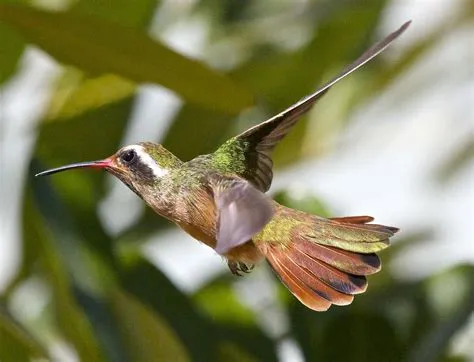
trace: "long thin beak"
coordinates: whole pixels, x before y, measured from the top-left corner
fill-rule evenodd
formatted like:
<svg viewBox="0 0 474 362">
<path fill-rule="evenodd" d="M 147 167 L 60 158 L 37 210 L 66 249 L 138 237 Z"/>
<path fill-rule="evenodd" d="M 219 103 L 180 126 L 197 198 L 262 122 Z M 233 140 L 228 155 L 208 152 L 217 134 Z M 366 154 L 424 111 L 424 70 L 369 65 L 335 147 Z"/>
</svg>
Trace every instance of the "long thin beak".
<svg viewBox="0 0 474 362">
<path fill-rule="evenodd" d="M 60 167 L 47 170 L 39 173 L 34 176 L 36 177 L 41 176 L 45 176 L 53 174 L 60 172 L 78 168 L 105 168 L 111 165 L 112 164 L 112 160 L 108 158 L 104 160 L 103 160 L 84 162 L 67 165 Z"/>
</svg>

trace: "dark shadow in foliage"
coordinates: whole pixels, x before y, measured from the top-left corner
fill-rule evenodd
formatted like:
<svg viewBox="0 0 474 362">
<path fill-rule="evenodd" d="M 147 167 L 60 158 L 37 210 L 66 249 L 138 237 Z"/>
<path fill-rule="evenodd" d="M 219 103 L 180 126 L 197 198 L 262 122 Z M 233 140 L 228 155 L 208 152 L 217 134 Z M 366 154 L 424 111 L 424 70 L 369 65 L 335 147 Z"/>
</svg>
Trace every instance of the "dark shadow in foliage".
<svg viewBox="0 0 474 362">
<path fill-rule="evenodd" d="M 212 327 L 200 313 L 195 308 L 188 298 L 173 285 L 161 272 L 148 262 L 144 260 L 138 260 L 127 269 L 120 272 L 119 277 L 123 288 L 154 310 L 153 311 L 165 319 L 186 346 L 190 355 L 194 361 L 212 361 L 216 353 L 216 347 L 217 337 Z"/>
<path fill-rule="evenodd" d="M 117 322 L 114 317 L 106 300 L 96 297 L 73 285 L 73 292 L 76 299 L 87 315 L 96 333 L 98 339 L 104 352 L 110 361 L 119 362 L 126 362 L 131 360 L 127 352 L 124 348 L 124 343 L 118 333 L 118 329 Z"/>
</svg>

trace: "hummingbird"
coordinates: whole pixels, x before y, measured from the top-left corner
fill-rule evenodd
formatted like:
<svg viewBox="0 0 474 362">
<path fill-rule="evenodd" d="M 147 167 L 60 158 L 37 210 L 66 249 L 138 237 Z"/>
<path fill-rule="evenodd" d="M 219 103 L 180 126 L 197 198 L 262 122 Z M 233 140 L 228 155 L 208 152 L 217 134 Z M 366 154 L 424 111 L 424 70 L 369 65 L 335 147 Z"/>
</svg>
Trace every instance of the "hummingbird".
<svg viewBox="0 0 474 362">
<path fill-rule="evenodd" d="M 119 179 L 159 215 L 170 220 L 194 238 L 209 246 L 226 259 L 231 272 L 236 275 L 249 272 L 258 261 L 265 259 L 282 282 L 299 301 L 315 311 L 325 311 L 332 305 L 349 305 L 356 295 L 364 292 L 367 287 L 367 276 L 378 272 L 381 268 L 381 261 L 376 253 L 389 246 L 389 239 L 397 232 L 398 228 L 371 223 L 374 219 L 369 216 L 360 216 L 325 218 L 286 207 L 271 199 L 266 193 L 270 187 L 273 176 L 271 155 L 274 148 L 304 114 L 336 83 L 381 53 L 411 25 L 409 21 L 369 49 L 339 74 L 316 91 L 273 117 L 228 140 L 213 153 L 199 156 L 185 162 L 159 144 L 148 142 L 143 142 L 121 148 L 113 155 L 102 160 L 71 164 L 41 172 L 35 176 L 50 175 L 62 171 L 80 168 L 104 169 Z"/>
</svg>

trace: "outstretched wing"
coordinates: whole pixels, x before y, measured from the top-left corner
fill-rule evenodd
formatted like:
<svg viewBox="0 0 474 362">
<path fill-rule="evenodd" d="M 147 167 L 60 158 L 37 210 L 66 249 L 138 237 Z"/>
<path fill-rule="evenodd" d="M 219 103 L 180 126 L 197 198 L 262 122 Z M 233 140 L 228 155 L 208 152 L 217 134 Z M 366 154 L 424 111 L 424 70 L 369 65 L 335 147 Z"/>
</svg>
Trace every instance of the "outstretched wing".
<svg viewBox="0 0 474 362">
<path fill-rule="evenodd" d="M 344 69 L 341 73 L 309 96 L 305 97 L 285 110 L 266 121 L 251 128 L 239 135 L 229 140 L 216 151 L 213 156 L 223 171 L 231 172 L 248 180 L 260 190 L 264 192 L 268 190 L 271 184 L 273 175 L 271 153 L 276 145 L 289 131 L 298 120 L 300 116 L 304 114 L 336 83 L 375 57 L 383 51 L 398 37 L 404 32 L 412 21 L 408 21 L 397 30 L 370 48 L 355 61 Z"/>
</svg>

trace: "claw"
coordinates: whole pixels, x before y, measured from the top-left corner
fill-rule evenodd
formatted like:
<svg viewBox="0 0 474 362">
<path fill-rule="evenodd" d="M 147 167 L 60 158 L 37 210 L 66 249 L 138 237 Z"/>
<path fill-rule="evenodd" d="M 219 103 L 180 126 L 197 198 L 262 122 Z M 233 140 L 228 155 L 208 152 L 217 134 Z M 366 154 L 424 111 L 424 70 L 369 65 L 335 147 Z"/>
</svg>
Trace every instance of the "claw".
<svg viewBox="0 0 474 362">
<path fill-rule="evenodd" d="M 249 270 L 248 269 L 247 265 L 243 263 L 240 263 L 239 261 L 239 268 L 242 272 L 247 273 L 248 273 Z"/>
<path fill-rule="evenodd" d="M 245 273 L 249 273 L 253 270 L 254 266 L 252 263 L 252 265 L 248 265 L 242 262 L 234 261 L 228 261 L 228 266 L 232 274 L 238 276 L 242 276 L 241 272 Z"/>
<path fill-rule="evenodd" d="M 233 261 L 228 261 L 228 266 L 232 274 L 236 276 L 243 276 L 240 273 L 240 269 L 239 262 Z"/>
<path fill-rule="evenodd" d="M 249 265 L 245 264 L 246 263 L 239 262 L 239 267 L 241 271 L 245 273 L 249 273 L 253 270 L 254 266 L 253 264 Z"/>
</svg>

